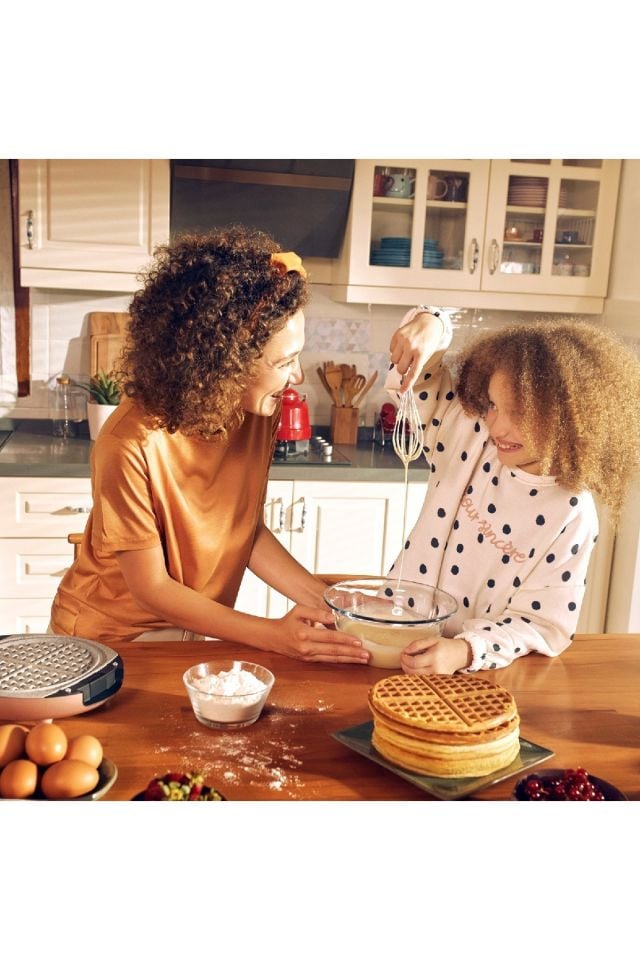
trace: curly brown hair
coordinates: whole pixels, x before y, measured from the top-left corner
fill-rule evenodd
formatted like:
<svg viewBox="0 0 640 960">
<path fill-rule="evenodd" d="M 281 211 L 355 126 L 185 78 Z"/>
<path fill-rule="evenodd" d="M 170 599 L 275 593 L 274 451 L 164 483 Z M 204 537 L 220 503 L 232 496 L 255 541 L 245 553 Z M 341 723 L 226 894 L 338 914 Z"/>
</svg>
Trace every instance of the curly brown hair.
<svg viewBox="0 0 640 960">
<path fill-rule="evenodd" d="M 211 439 L 221 439 L 243 422 L 242 398 L 254 366 L 268 340 L 308 301 L 308 284 L 298 272 L 283 273 L 271 260 L 271 255 L 282 248 L 266 233 L 240 225 L 200 234 L 183 234 L 157 249 L 150 269 L 142 277 L 145 285 L 134 295 L 130 308 L 131 321 L 118 371 L 124 393 L 142 406 L 154 426 Z"/>
<path fill-rule="evenodd" d="M 586 322 L 546 320 L 483 334 L 462 350 L 457 359 L 459 396 L 466 413 L 484 417 L 488 408 L 488 383 L 494 372 L 501 371 L 509 378 L 521 430 L 527 441 L 539 452 L 542 473 L 556 477 L 559 483 L 572 490 L 587 489 L 596 494 L 610 509 L 613 522 L 618 518 L 629 482 L 640 461 L 640 359 L 612 334 Z"/>
</svg>

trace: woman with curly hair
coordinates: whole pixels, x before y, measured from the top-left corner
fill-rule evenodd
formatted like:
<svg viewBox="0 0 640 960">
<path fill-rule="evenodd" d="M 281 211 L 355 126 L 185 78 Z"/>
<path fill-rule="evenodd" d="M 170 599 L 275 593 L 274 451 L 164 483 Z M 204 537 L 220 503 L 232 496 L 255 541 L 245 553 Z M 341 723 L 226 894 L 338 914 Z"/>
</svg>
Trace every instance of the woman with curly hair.
<svg viewBox="0 0 640 960">
<path fill-rule="evenodd" d="M 458 612 L 447 621 L 443 637 L 414 642 L 403 650 L 402 667 L 406 673 L 449 673 L 500 668 L 532 651 L 554 657 L 571 644 L 579 616 L 590 555 L 599 531 L 594 493 L 609 510 L 612 523 L 618 518 L 630 480 L 640 464 L 640 359 L 615 338 L 587 322 L 550 320 L 508 327 L 476 337 L 456 359 L 457 377 L 442 360 L 453 335 L 449 317 L 431 308 L 419 307 L 408 312 L 390 343 L 392 365 L 386 387 L 399 395 L 412 388 L 421 417 L 430 478 L 422 511 L 395 566 L 406 580 L 433 583 L 458 600 Z"/>
<path fill-rule="evenodd" d="M 52 606 L 51 631 L 102 641 L 212 636 L 307 660 L 366 662 L 369 656 L 352 637 L 324 627 L 334 621 L 322 600 L 323 584 L 298 564 L 263 524 L 263 505 L 284 390 L 304 380 L 299 359 L 304 342 L 304 305 L 308 298 L 306 273 L 297 255 L 283 252 L 268 235 L 241 226 L 202 235 L 185 235 L 159 250 L 142 289 L 134 295 L 130 309 L 131 322 L 119 372 L 125 396 L 99 434 L 92 453 L 93 506 L 77 559 L 63 579 Z M 246 568 L 298 604 L 282 619 L 259 618 L 232 609 Z"/>
</svg>

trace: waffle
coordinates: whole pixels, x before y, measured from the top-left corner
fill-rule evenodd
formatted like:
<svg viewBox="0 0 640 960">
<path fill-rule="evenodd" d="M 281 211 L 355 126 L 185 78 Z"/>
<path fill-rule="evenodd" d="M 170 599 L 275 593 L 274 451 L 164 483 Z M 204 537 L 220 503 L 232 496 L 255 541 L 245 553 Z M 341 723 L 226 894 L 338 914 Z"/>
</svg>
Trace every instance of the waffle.
<svg viewBox="0 0 640 960">
<path fill-rule="evenodd" d="M 372 744 L 380 754 L 399 766 L 422 774 L 443 777 L 467 777 L 484 775 L 508 765 L 517 757 L 519 750 L 519 719 L 514 698 L 508 691 L 487 679 L 459 674 L 455 675 L 395 675 L 385 678 L 374 685 L 369 694 L 369 703 L 374 722 Z"/>
<path fill-rule="evenodd" d="M 422 775 L 444 778 L 455 778 L 484 776 L 509 765 L 519 755 L 520 745 L 517 729 L 507 736 L 505 745 L 498 741 L 483 745 L 492 747 L 492 751 L 489 755 L 460 756 L 452 752 L 460 748 L 450 747 L 451 755 L 438 757 L 419 755 L 384 739 L 375 728 L 372 737 L 372 744 L 377 751 L 388 760 L 400 767 Z"/>
</svg>

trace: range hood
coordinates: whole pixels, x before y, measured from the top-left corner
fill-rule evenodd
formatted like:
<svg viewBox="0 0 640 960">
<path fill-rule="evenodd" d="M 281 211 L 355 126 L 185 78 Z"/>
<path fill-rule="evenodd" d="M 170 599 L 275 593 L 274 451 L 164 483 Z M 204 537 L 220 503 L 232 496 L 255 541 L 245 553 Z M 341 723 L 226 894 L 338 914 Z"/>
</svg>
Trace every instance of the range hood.
<svg viewBox="0 0 640 960">
<path fill-rule="evenodd" d="M 199 232 L 234 223 L 241 223 L 264 230 L 286 249 L 293 250 L 303 257 L 337 258 L 340 254 L 349 208 L 355 160 L 241 160 L 171 160 L 171 200 L 170 227 L 172 236 L 182 231 Z"/>
</svg>

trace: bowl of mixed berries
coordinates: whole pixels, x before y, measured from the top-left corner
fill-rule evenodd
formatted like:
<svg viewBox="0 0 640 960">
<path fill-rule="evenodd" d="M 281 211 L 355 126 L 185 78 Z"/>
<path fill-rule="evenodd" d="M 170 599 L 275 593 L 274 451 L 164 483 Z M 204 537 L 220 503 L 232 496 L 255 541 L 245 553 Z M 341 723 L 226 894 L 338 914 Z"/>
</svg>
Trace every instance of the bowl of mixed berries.
<svg viewBox="0 0 640 960">
<path fill-rule="evenodd" d="M 590 801 L 627 800 L 626 796 L 612 784 L 589 773 L 582 767 L 574 769 L 543 769 L 537 773 L 531 773 L 518 782 L 513 793 L 513 799 L 520 801 Z"/>
<path fill-rule="evenodd" d="M 134 796 L 132 800 L 151 801 L 223 801 L 227 799 L 214 788 L 204 784 L 204 777 L 199 772 L 177 773 L 168 773 L 150 780 L 145 789 Z"/>
</svg>

